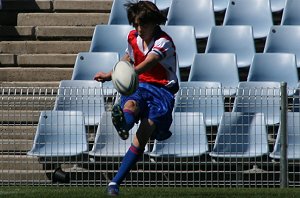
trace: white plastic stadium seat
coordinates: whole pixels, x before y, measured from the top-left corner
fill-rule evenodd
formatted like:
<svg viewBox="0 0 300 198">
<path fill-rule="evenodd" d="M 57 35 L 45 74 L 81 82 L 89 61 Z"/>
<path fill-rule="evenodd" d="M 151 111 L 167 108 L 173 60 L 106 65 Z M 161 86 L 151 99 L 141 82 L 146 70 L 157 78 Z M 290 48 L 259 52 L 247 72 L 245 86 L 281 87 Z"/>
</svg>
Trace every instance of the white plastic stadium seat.
<svg viewBox="0 0 300 198">
<path fill-rule="evenodd" d="M 214 157 L 229 158 L 248 158 L 259 157 L 268 154 L 269 149 L 268 148 L 267 129 L 263 113 L 253 113 L 231 112 L 225 112 L 223 116 L 220 124 L 218 128 L 216 140 L 213 149 L 210 153 L 210 156 Z"/>
<path fill-rule="evenodd" d="M 190 71 L 188 81 L 213 81 L 220 82 L 223 90 L 223 94 L 227 96 L 230 95 L 234 95 L 239 82 L 239 74 L 236 59 L 236 55 L 232 53 L 204 53 L 206 54 L 200 53 L 202 54 L 196 54 Z"/>
<path fill-rule="evenodd" d="M 238 88 L 236 96 L 233 107 L 233 112 L 256 113 L 264 113 L 267 125 L 271 125 L 278 124 L 280 121 L 280 82 L 260 81 L 253 81 L 249 82 L 240 82 Z"/>
<path fill-rule="evenodd" d="M 272 13 L 269 0 L 230 0 L 227 8 L 225 13 L 223 25 L 248 25 L 252 26 L 253 32 L 253 37 L 256 39 L 266 38 L 273 23 Z"/>
<path fill-rule="evenodd" d="M 179 67 L 180 68 L 186 68 L 191 66 L 193 61 L 194 56 L 197 52 L 197 46 L 195 34 L 195 30 L 193 26 L 171 25 L 173 26 L 170 25 L 166 26 L 161 26 L 162 30 L 164 31 L 171 36 L 173 40 L 176 47 L 176 51 L 178 59 Z"/>
<path fill-rule="evenodd" d="M 163 141 L 159 141 L 155 140 L 153 150 L 149 154 L 150 156 L 155 157 L 173 156 L 176 157 L 187 157 L 200 156 L 208 151 L 208 145 L 206 133 L 206 127 L 203 118 L 203 114 L 198 112 L 175 112 L 173 116 L 174 120 L 170 128 L 172 135 L 169 139 Z"/>
<path fill-rule="evenodd" d="M 251 62 L 256 51 L 254 41 L 253 34 L 251 26 L 241 25 L 235 25 L 233 26 L 216 26 L 212 27 L 207 43 L 206 50 L 205 48 L 205 53 L 235 53 L 237 60 L 237 64 L 239 68 L 248 67 L 250 66 Z"/>
<path fill-rule="evenodd" d="M 115 52 L 80 52 L 77 56 L 74 67 L 71 80 L 93 80 L 96 73 L 100 71 L 107 72 L 111 71 L 113 67 L 119 60 L 119 54 Z M 109 81 L 102 84 L 103 88 L 103 91 L 106 92 L 105 95 L 110 95 L 117 91 L 113 90 L 113 88 L 114 88 L 112 83 L 113 82 Z"/>
<path fill-rule="evenodd" d="M 88 81 L 86 80 L 64 80 L 60 82 L 58 93 L 55 102 L 54 110 L 61 111 L 66 111 L 70 110 L 77 111 L 82 111 L 85 117 L 85 125 L 98 125 L 102 113 L 105 112 L 105 108 L 104 97 L 101 83 L 93 80 Z"/>
<path fill-rule="evenodd" d="M 168 12 L 167 20 L 166 25 L 189 25 L 194 26 L 195 30 L 195 35 L 197 39 L 201 39 L 202 38 L 206 39 L 208 36 L 210 32 L 212 26 L 215 26 L 215 19 L 212 1 L 202 0 L 173 0 Z"/>
<path fill-rule="evenodd" d="M 88 154 L 92 156 L 103 157 L 123 157 L 131 145 L 133 136 L 133 134 L 137 131 L 138 125 L 135 124 L 133 128 L 129 131 L 130 137 L 126 140 L 122 140 L 119 136 L 115 128 L 112 123 L 111 116 L 111 112 L 106 112 L 102 114 L 100 125 L 99 123 L 95 139 L 92 150 Z"/>
<path fill-rule="evenodd" d="M 295 54 L 287 53 L 257 53 L 254 57 L 249 71 L 247 81 L 269 81 L 286 82 L 288 87 L 288 94 L 293 95 L 298 85 L 298 81 L 299 81 Z"/>
<path fill-rule="evenodd" d="M 204 121 L 207 126 L 216 126 L 220 121 L 222 115 L 224 111 L 224 101 L 221 84 L 219 82 L 199 81 L 191 81 L 187 82 L 181 82 L 179 91 L 176 95 L 175 102 L 175 112 L 194 112 L 198 113 L 199 112 L 203 113 Z"/>
<path fill-rule="evenodd" d="M 129 25 L 96 25 L 93 35 L 89 52 L 117 52 L 121 58 L 122 57 L 123 57 L 125 53 L 126 47 L 127 49 L 127 37 L 128 33 L 134 28 L 132 26 L 128 24 Z"/>
<path fill-rule="evenodd" d="M 42 157 L 67 157 L 79 155 L 88 150 L 87 134 L 84 122 L 84 116 L 82 112 L 78 111 L 42 111 L 40 115 L 38 126 L 36 132 L 32 149 L 27 153 L 28 155 Z"/>
<path fill-rule="evenodd" d="M 287 159 L 291 160 L 300 159 L 300 113 L 298 112 L 287 112 L 287 145 L 288 143 L 287 150 Z M 281 142 L 280 144 L 281 138 L 281 129 L 279 126 L 279 130 L 277 135 L 275 144 L 274 149 L 272 153 L 270 153 L 270 157 L 274 158 L 275 159 L 280 159 L 281 147 Z"/>
</svg>

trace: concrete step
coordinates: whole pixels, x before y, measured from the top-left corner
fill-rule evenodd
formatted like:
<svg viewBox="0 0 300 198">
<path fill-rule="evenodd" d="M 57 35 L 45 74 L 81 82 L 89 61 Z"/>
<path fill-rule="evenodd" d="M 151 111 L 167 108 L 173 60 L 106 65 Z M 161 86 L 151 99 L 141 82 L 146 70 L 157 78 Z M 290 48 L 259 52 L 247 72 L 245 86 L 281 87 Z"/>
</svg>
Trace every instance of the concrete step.
<svg viewBox="0 0 300 198">
<path fill-rule="evenodd" d="M 48 12 L 55 11 L 76 11 L 76 12 L 80 11 L 85 12 L 89 11 L 90 12 L 94 11 L 109 12 L 111 8 L 113 0 L 54 0 L 21 0 L 23 1 L 17 0 L 2 0 L 3 8 L 3 10 L 8 11 L 45 11 L 43 12 L 48 11 Z"/>
<path fill-rule="evenodd" d="M 35 38 L 35 27 L 33 26 L 0 26 L 0 38 L 5 39 L 16 39 L 20 37 L 30 38 Z"/>
<path fill-rule="evenodd" d="M 33 144 L 33 140 L 8 139 L 0 139 L 0 151 L 2 154 L 9 153 L 26 153 L 31 149 Z"/>
<path fill-rule="evenodd" d="M 17 65 L 17 56 L 13 54 L 0 54 L 0 65 L 3 66 L 3 65 L 8 66 L 12 66 Z"/>
<path fill-rule="evenodd" d="M 56 12 L 63 11 L 69 11 L 84 12 L 88 11 L 93 12 L 91 11 L 104 12 L 110 12 L 112 5 L 113 0 L 55 0 L 53 4 L 53 7 Z"/>
<path fill-rule="evenodd" d="M 55 93 L 52 91 L 57 89 L 59 85 L 59 81 L 42 81 L 44 82 L 38 81 L 15 81 L 11 82 L 3 81 L 5 82 L 0 82 L 0 87 L 1 93 L 5 92 L 9 92 L 8 90 L 10 90 L 10 92 L 16 92 L 19 93 L 20 91 L 20 90 L 24 89 L 28 90 L 29 93 L 38 93 L 36 94 L 43 93 L 51 94 Z"/>
<path fill-rule="evenodd" d="M 17 58 L 17 64 L 20 66 L 28 66 L 32 67 L 37 66 L 52 66 L 69 67 L 73 68 L 77 55 L 78 54 L 24 54 L 22 55 L 18 55 Z"/>
<path fill-rule="evenodd" d="M 0 26 L 0 40 L 5 41 L 31 40 L 67 40 L 74 40 L 78 41 L 83 40 L 91 40 L 93 35 L 94 30 L 95 26 L 35 26 L 37 27 L 31 26 Z"/>
<path fill-rule="evenodd" d="M 19 86 L 24 86 L 29 87 L 27 86 L 36 87 L 41 87 L 45 86 L 49 87 L 48 84 L 51 86 L 53 85 L 57 86 L 59 81 L 64 80 L 71 79 L 73 68 L 64 68 L 42 67 L 37 68 L 29 67 L 24 68 L 16 67 L 9 67 L 7 68 L 3 67 L 5 68 L 0 68 L 0 85 L 5 87 L 6 86 L 12 86 L 12 87 L 16 86 L 21 87 Z M 13 83 L 8 83 L 11 82 Z"/>
<path fill-rule="evenodd" d="M 34 170 L 18 170 L 9 169 L 5 170 L 1 170 L 0 179 L 3 182 L 12 182 L 15 184 L 21 182 L 24 184 L 36 183 L 43 184 L 50 184 L 51 182 L 47 176 L 47 174 L 50 174 L 54 171 Z"/>
<path fill-rule="evenodd" d="M 21 95 L 15 94 L 17 95 L 4 95 L 0 96 L 1 101 L 0 102 L 0 106 L 2 110 L 13 111 L 17 111 L 21 110 L 24 111 L 26 110 L 31 111 L 35 111 L 52 110 L 55 104 L 56 97 L 56 93 L 52 94 L 54 95 L 50 95 L 38 94 L 40 95 L 24 93 L 26 94 Z"/>
<path fill-rule="evenodd" d="M 53 10 L 53 5 L 52 0 L 21 0 L 23 1 L 17 0 L 1 0 L 2 2 L 2 7 L 4 11 L 44 11 L 48 11 L 48 12 Z"/>
<path fill-rule="evenodd" d="M 91 42 L 89 41 L 75 41 L 77 42 L 71 41 L 1 41 L 0 44 L 0 53 L 7 54 L 52 54 L 76 54 L 80 52 L 89 51 L 90 46 Z"/>
<path fill-rule="evenodd" d="M 94 26 L 98 24 L 107 24 L 109 16 L 109 14 L 107 13 L 19 13 L 18 16 L 18 23 L 17 21 L 18 26 Z"/>
<path fill-rule="evenodd" d="M 55 39 L 61 39 L 59 40 L 66 38 L 74 40 L 86 39 L 91 40 L 94 32 L 95 26 L 37 26 L 35 29 L 35 35 L 39 40 L 43 40 L 48 39 L 46 40 Z"/>
<path fill-rule="evenodd" d="M 31 126 L 25 125 L 1 125 L 0 128 L 0 135 L 1 139 L 11 139 L 18 140 L 22 139 L 27 140 L 33 140 L 35 133 L 36 129 L 36 125 L 29 125 Z M 1 160 L 1 156 L 0 158 Z"/>
<path fill-rule="evenodd" d="M 39 119 L 40 111 L 28 110 L 2 110 L 1 108 L 0 113 L 0 123 L 5 124 L 5 123 L 10 124 L 26 124 L 28 125 L 37 124 Z M 0 150 L 3 150 L 1 146 L 3 146 L 4 142 L 1 142 L 1 139 L 0 141 Z"/>
<path fill-rule="evenodd" d="M 23 170 L 32 171 L 43 170 L 43 165 L 39 162 L 39 158 L 25 155 L 0 155 L 0 170 Z"/>
</svg>

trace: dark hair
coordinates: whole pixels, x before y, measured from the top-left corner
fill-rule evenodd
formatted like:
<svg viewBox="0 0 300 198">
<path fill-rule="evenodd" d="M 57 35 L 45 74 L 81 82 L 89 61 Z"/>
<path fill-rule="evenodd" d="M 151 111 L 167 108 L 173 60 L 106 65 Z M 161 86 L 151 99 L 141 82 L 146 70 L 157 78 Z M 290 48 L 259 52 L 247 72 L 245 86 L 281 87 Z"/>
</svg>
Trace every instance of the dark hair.
<svg viewBox="0 0 300 198">
<path fill-rule="evenodd" d="M 127 10 L 127 14 L 128 20 L 130 25 L 134 24 L 136 19 L 142 24 L 153 23 L 160 25 L 165 23 L 167 19 L 164 14 L 160 11 L 154 3 L 150 1 L 138 1 L 134 2 L 129 2 L 123 5 L 125 6 Z"/>
</svg>

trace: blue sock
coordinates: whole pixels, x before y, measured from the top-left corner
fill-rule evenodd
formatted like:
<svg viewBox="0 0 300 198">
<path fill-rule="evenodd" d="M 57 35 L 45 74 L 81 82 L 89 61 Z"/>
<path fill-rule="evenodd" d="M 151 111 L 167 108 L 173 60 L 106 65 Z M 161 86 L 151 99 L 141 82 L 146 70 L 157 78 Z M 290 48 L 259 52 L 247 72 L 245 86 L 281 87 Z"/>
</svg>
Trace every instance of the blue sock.
<svg viewBox="0 0 300 198">
<path fill-rule="evenodd" d="M 134 126 L 135 120 L 134 112 L 130 110 L 125 109 L 124 111 L 123 109 L 124 117 L 125 117 L 126 125 L 125 124 L 124 129 L 128 131 Z"/>
<path fill-rule="evenodd" d="M 134 145 L 131 145 L 124 157 L 122 161 L 122 163 L 118 171 L 118 172 L 113 179 L 112 182 L 114 182 L 118 185 L 122 184 L 121 183 L 127 175 L 143 153 L 144 151 L 143 149 L 135 147 Z"/>
</svg>

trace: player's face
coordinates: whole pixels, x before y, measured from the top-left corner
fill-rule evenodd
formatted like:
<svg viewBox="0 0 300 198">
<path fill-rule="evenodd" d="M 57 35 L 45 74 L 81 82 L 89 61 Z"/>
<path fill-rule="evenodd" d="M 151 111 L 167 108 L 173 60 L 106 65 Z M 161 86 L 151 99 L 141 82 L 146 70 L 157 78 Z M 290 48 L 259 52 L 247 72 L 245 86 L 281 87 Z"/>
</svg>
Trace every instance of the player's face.
<svg viewBox="0 0 300 198">
<path fill-rule="evenodd" d="M 151 41 L 152 37 L 153 37 L 153 33 L 156 26 L 154 23 L 148 23 L 144 24 L 140 23 L 137 21 L 135 21 L 135 23 L 133 25 L 136 30 L 141 38 L 146 41 Z"/>
</svg>

